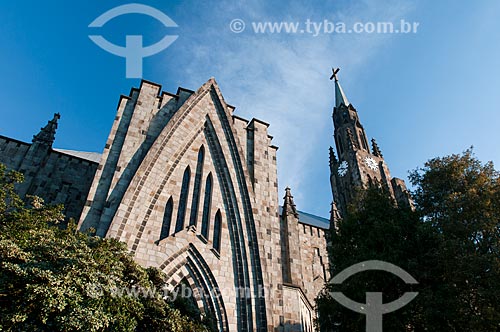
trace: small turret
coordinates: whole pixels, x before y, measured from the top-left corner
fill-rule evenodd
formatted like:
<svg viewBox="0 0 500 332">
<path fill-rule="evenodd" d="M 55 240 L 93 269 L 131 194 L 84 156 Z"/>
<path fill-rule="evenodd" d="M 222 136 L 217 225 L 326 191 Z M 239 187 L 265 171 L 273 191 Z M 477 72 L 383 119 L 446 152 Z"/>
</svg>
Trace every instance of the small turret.
<svg viewBox="0 0 500 332">
<path fill-rule="evenodd" d="M 49 121 L 47 125 L 41 129 L 39 133 L 33 136 L 32 143 L 23 160 L 19 167 L 19 171 L 25 175 L 24 182 L 18 186 L 18 192 L 22 197 L 28 194 L 33 181 L 37 178 L 37 175 L 45 164 L 51 154 L 52 148 L 55 138 L 56 131 L 60 117 L 60 113 L 55 113 L 53 119 Z"/>
<path fill-rule="evenodd" d="M 41 131 L 37 134 L 33 136 L 33 141 L 32 139 L 33 144 L 37 144 L 36 143 L 47 146 L 51 148 L 53 143 L 54 143 L 55 137 L 56 132 L 58 124 L 58 120 L 60 119 L 60 115 L 59 113 L 55 113 L 53 119 L 49 121 L 47 125 L 45 127 L 41 128 Z"/>
<path fill-rule="evenodd" d="M 376 141 L 373 137 L 371 141 L 372 145 L 372 151 L 373 155 L 377 156 L 382 158 L 383 156 L 377 143 L 376 142 Z"/>
<path fill-rule="evenodd" d="M 284 202 L 283 209 L 283 214 L 291 214 L 298 218 L 298 213 L 296 209 L 296 206 L 293 200 L 293 196 L 291 194 L 291 190 L 288 186 L 285 190 Z"/>
<path fill-rule="evenodd" d="M 334 169 L 334 164 L 335 166 L 338 162 L 337 157 L 336 159 L 335 153 L 332 147 L 330 145 L 329 150 L 329 160 L 330 170 L 333 171 Z"/>
</svg>

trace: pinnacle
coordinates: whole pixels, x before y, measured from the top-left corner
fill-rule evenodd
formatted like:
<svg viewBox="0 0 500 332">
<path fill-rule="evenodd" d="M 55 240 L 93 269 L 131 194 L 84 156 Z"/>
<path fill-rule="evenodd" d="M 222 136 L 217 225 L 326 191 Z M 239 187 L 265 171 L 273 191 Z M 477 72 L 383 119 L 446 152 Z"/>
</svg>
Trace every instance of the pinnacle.
<svg viewBox="0 0 500 332">
<path fill-rule="evenodd" d="M 34 135 L 32 142 L 47 145 L 51 148 L 55 138 L 56 130 L 58 125 L 58 121 L 61 117 L 59 113 L 55 113 L 53 119 L 49 121 L 47 125 L 45 127 L 41 128 L 41 131 L 36 135 Z"/>
<path fill-rule="evenodd" d="M 285 189 L 284 203 L 283 207 L 283 211 L 288 214 L 292 214 L 297 217 L 298 217 L 298 213 L 296 209 L 296 206 L 293 200 L 293 197 L 291 193 L 291 189 L 287 186 Z"/>
</svg>

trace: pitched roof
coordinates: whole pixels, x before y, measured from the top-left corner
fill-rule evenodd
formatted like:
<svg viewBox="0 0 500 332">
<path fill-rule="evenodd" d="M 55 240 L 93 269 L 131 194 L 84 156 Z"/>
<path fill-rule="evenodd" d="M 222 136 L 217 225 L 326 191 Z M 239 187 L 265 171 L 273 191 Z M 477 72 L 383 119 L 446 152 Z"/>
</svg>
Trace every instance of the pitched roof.
<svg viewBox="0 0 500 332">
<path fill-rule="evenodd" d="M 299 222 L 303 223 L 304 224 L 323 229 L 329 229 L 330 227 L 330 222 L 328 219 L 308 213 L 301 211 L 297 211 L 299 216 Z M 282 206 L 279 206 L 279 212 L 281 216 L 282 214 Z"/>
<path fill-rule="evenodd" d="M 100 153 L 92 152 L 88 152 L 72 150 L 58 149 L 53 149 L 56 151 L 65 154 L 73 156 L 93 162 L 98 163 L 100 162 L 101 155 Z"/>
</svg>

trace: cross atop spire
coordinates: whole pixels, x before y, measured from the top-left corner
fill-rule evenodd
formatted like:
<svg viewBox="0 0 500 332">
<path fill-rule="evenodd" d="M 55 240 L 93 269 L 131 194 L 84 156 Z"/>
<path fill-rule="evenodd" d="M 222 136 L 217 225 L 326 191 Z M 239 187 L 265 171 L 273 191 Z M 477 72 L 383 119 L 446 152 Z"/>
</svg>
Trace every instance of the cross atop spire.
<svg viewBox="0 0 500 332">
<path fill-rule="evenodd" d="M 336 69 L 332 68 L 332 74 L 330 78 L 330 80 L 334 80 L 335 82 L 335 107 L 338 107 L 343 104 L 348 107 L 350 104 L 341 86 L 338 80 L 338 76 L 337 75 L 340 69 L 341 68 Z"/>
<path fill-rule="evenodd" d="M 332 77 L 331 75 L 330 80 L 334 80 L 333 79 L 337 82 L 338 80 L 337 73 L 339 72 L 340 68 L 334 69 L 332 66 Z"/>
</svg>

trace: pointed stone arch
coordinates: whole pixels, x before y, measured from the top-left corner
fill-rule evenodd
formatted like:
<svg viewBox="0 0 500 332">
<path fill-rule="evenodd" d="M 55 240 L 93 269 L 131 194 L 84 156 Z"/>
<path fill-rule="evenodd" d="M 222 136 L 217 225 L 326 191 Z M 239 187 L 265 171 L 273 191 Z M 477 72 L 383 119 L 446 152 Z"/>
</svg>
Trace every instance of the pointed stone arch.
<svg viewBox="0 0 500 332">
<path fill-rule="evenodd" d="M 215 317 L 219 331 L 229 331 L 227 314 L 224 302 L 222 296 L 220 296 L 222 291 L 208 265 L 201 254 L 194 245 L 191 244 L 181 249 L 166 260 L 158 267 L 165 272 L 167 279 L 168 290 L 171 291 L 184 279 L 194 291 L 194 298 L 200 311 L 206 314 L 213 313 Z"/>
<path fill-rule="evenodd" d="M 209 116 L 207 117 L 204 131 L 209 149 L 214 163 L 222 194 L 231 244 L 234 252 L 233 261 L 235 268 L 235 278 L 237 282 L 236 289 L 250 291 L 255 295 L 255 318 L 259 327 L 265 327 L 267 319 L 265 308 L 265 300 L 261 293 L 264 288 L 259 253 L 258 243 L 248 191 L 244 177 L 241 162 L 235 150 L 235 142 L 231 132 L 227 126 L 225 131 L 227 141 L 232 141 L 231 158 L 234 167 L 237 171 L 237 184 L 242 195 L 241 199 L 242 203 L 243 216 L 239 214 L 240 209 L 233 180 L 228 171 L 227 162 L 213 124 Z M 237 292 L 237 302 L 240 309 L 240 322 L 239 331 L 252 331 L 253 320 L 252 313 L 253 309 L 246 297 Z M 248 249 L 244 240 L 245 230 L 250 243 Z M 247 251 L 250 250 L 250 265 L 247 259 Z M 250 279 L 250 272 L 252 272 L 252 283 Z M 246 222 L 242 223 L 243 217 Z M 226 122 L 222 119 L 222 123 Z M 218 111 L 219 116 L 222 116 Z"/>
<path fill-rule="evenodd" d="M 236 142 L 234 129 L 230 120 L 231 115 L 221 96 L 215 81 L 211 79 L 196 92 L 191 95 L 171 118 L 143 159 L 121 202 L 117 213 L 114 217 L 107 234 L 127 242 L 133 254 L 139 255 L 151 262 L 151 255 L 147 248 L 147 241 L 143 239 L 143 235 L 151 231 L 150 218 L 152 223 L 157 224 L 156 214 L 157 204 L 165 194 L 165 189 L 174 171 L 178 170 L 180 165 L 186 165 L 185 153 L 192 150 L 193 143 L 202 135 L 207 142 L 207 149 L 210 153 L 222 199 L 225 218 L 227 224 L 234 283 L 233 287 L 240 290 L 245 290 L 244 295 L 248 293 L 252 294 L 252 299 L 242 296 L 237 296 L 236 303 L 238 331 L 253 331 L 256 326 L 265 331 L 267 323 L 265 298 L 262 293 L 264 287 L 258 239 L 252 210 L 253 190 L 246 164 L 242 162 L 244 156 L 241 148 Z M 207 121 L 203 122 L 203 113 Z"/>
<path fill-rule="evenodd" d="M 243 153 L 238 148 L 233 130 L 228 119 L 228 115 L 225 111 L 216 85 L 212 85 L 210 90 L 212 99 L 215 106 L 219 120 L 223 127 L 225 141 L 228 143 L 231 155 L 231 161 L 236 171 L 236 178 L 239 191 L 241 193 L 242 207 L 245 220 L 246 232 L 249 241 L 250 267 L 252 271 L 253 281 L 253 293 L 255 296 L 255 317 L 257 325 L 261 331 L 265 331 L 267 326 L 266 305 L 264 296 L 260 293 L 264 290 L 264 285 L 259 246 L 259 241 L 253 216 L 250 194 L 253 193 L 253 188 L 246 185 L 250 183 L 248 172 L 245 172 L 242 160 Z"/>
</svg>

